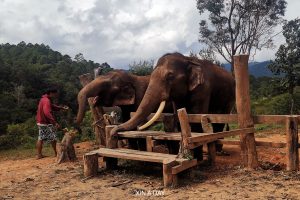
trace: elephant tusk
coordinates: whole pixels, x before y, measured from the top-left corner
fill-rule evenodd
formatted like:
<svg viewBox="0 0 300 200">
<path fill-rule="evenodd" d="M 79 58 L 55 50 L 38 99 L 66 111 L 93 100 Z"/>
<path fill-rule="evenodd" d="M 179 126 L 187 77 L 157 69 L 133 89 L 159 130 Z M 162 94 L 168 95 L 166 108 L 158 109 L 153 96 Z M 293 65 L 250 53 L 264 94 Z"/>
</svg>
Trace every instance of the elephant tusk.
<svg viewBox="0 0 300 200">
<path fill-rule="evenodd" d="M 158 109 L 154 116 L 146 123 L 143 125 L 139 127 L 138 126 L 138 130 L 142 130 L 150 126 L 151 125 L 158 119 L 162 112 L 165 106 L 166 102 L 167 101 L 162 101 L 160 104 Z"/>
</svg>

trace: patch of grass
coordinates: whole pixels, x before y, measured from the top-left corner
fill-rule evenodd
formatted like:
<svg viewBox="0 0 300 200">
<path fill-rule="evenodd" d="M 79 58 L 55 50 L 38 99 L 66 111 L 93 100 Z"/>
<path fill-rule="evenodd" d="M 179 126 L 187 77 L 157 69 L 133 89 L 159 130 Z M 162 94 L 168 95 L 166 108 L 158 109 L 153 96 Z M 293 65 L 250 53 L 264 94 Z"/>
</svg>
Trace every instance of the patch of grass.
<svg viewBox="0 0 300 200">
<path fill-rule="evenodd" d="M 0 153 L 0 161 L 9 160 L 18 160 L 23 159 L 32 158 L 36 156 L 36 150 L 33 146 L 33 148 L 29 148 L 19 147 L 20 148 L 5 150 L 1 150 Z M 52 148 L 51 145 L 48 144 L 44 144 L 43 149 L 43 155 L 48 156 L 54 156 L 54 153 Z"/>
<path fill-rule="evenodd" d="M 256 125 L 255 126 L 255 130 L 258 131 L 265 131 L 275 129 L 283 128 L 283 125 L 279 124 L 258 124 Z"/>
</svg>

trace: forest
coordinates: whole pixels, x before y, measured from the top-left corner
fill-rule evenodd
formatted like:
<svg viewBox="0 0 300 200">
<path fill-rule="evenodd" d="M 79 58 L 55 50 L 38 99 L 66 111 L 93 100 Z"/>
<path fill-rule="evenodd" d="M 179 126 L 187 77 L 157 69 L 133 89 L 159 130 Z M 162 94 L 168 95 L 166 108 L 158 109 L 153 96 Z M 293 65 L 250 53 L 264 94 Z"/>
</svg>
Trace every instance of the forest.
<svg viewBox="0 0 300 200">
<path fill-rule="evenodd" d="M 94 73 L 94 68 L 102 67 L 102 74 L 114 69 L 107 63 L 98 64 L 90 60 L 87 61 L 80 52 L 73 59 L 68 55 L 63 55 L 59 52 L 51 49 L 49 46 L 42 44 L 34 44 L 21 42 L 17 45 L 11 44 L 4 44 L 0 45 L 0 143 L 0 149 L 6 149 L 20 147 L 33 147 L 37 137 L 37 128 L 35 124 L 35 116 L 38 102 L 41 96 L 48 87 L 55 87 L 59 89 L 59 98 L 57 103 L 69 106 L 71 108 L 69 112 L 65 113 L 60 113 L 57 116 L 62 126 L 67 127 L 74 118 L 77 110 L 77 103 L 76 96 L 81 87 L 78 76 L 87 73 Z M 258 77 L 250 76 L 250 86 L 252 102 L 252 110 L 253 114 L 291 114 L 291 98 L 287 88 L 282 85 L 282 76 L 277 76 L 275 72 L 273 77 Z M 153 61 L 139 61 L 129 65 L 129 71 L 136 74 L 141 75 L 150 74 L 154 63 Z M 87 115 L 82 127 L 83 133 L 76 139 L 81 141 L 93 138 L 93 131 L 91 127 L 90 115 Z M 293 114 L 300 114 L 300 85 L 298 82 L 293 93 Z"/>
</svg>

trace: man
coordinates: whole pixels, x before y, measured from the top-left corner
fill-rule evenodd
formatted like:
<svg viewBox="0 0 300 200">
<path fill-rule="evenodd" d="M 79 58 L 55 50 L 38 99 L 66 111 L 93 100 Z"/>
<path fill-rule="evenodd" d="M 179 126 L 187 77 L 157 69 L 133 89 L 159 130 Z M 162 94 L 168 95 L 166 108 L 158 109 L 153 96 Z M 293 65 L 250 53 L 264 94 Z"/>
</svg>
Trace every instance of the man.
<svg viewBox="0 0 300 200">
<path fill-rule="evenodd" d="M 46 90 L 46 94 L 44 94 L 40 100 L 38 107 L 36 118 L 38 128 L 39 132 L 38 140 L 36 144 L 37 152 L 37 159 L 40 159 L 44 157 L 42 154 L 42 150 L 43 142 L 45 141 L 52 144 L 53 149 L 56 157 L 57 154 L 56 147 L 56 129 L 60 128 L 60 126 L 55 119 L 51 111 L 68 110 L 68 106 L 58 106 L 54 104 L 51 103 L 51 99 L 52 100 L 58 97 L 58 90 L 54 88 L 53 88 Z"/>
</svg>

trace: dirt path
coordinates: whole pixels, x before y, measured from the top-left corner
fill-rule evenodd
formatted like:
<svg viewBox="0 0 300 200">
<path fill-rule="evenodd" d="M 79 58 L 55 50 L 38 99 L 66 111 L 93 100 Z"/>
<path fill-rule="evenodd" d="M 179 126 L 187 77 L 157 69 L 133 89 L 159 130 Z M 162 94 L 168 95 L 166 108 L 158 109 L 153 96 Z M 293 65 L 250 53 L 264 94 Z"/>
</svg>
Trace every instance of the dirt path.
<svg viewBox="0 0 300 200">
<path fill-rule="evenodd" d="M 77 162 L 58 165 L 55 163 L 56 159 L 49 157 L 40 160 L 36 160 L 32 158 L 21 160 L 8 160 L 0 162 L 0 199 L 105 199 L 183 199 L 181 200 L 191 199 L 300 199 L 300 173 L 290 173 L 280 170 L 284 165 L 284 149 L 279 149 L 258 147 L 259 159 L 263 167 L 270 170 L 247 171 L 241 168 L 240 165 L 239 148 L 235 146 L 228 145 L 223 148 L 232 155 L 217 158 L 217 165 L 213 168 L 206 166 L 202 166 L 192 172 L 188 172 L 181 175 L 179 179 L 181 184 L 179 188 L 164 189 L 162 183 L 161 169 L 157 166 L 143 163 L 129 162 L 123 162 L 120 168 L 114 171 L 103 171 L 99 172 L 98 176 L 87 180 L 83 180 L 81 159 Z M 75 144 L 77 153 L 79 159 L 84 152 L 88 152 L 92 147 L 90 143 Z M 284 140 L 283 136 L 279 135 L 272 135 L 271 139 L 277 141 Z M 264 138 L 257 138 L 260 140 Z"/>
</svg>

